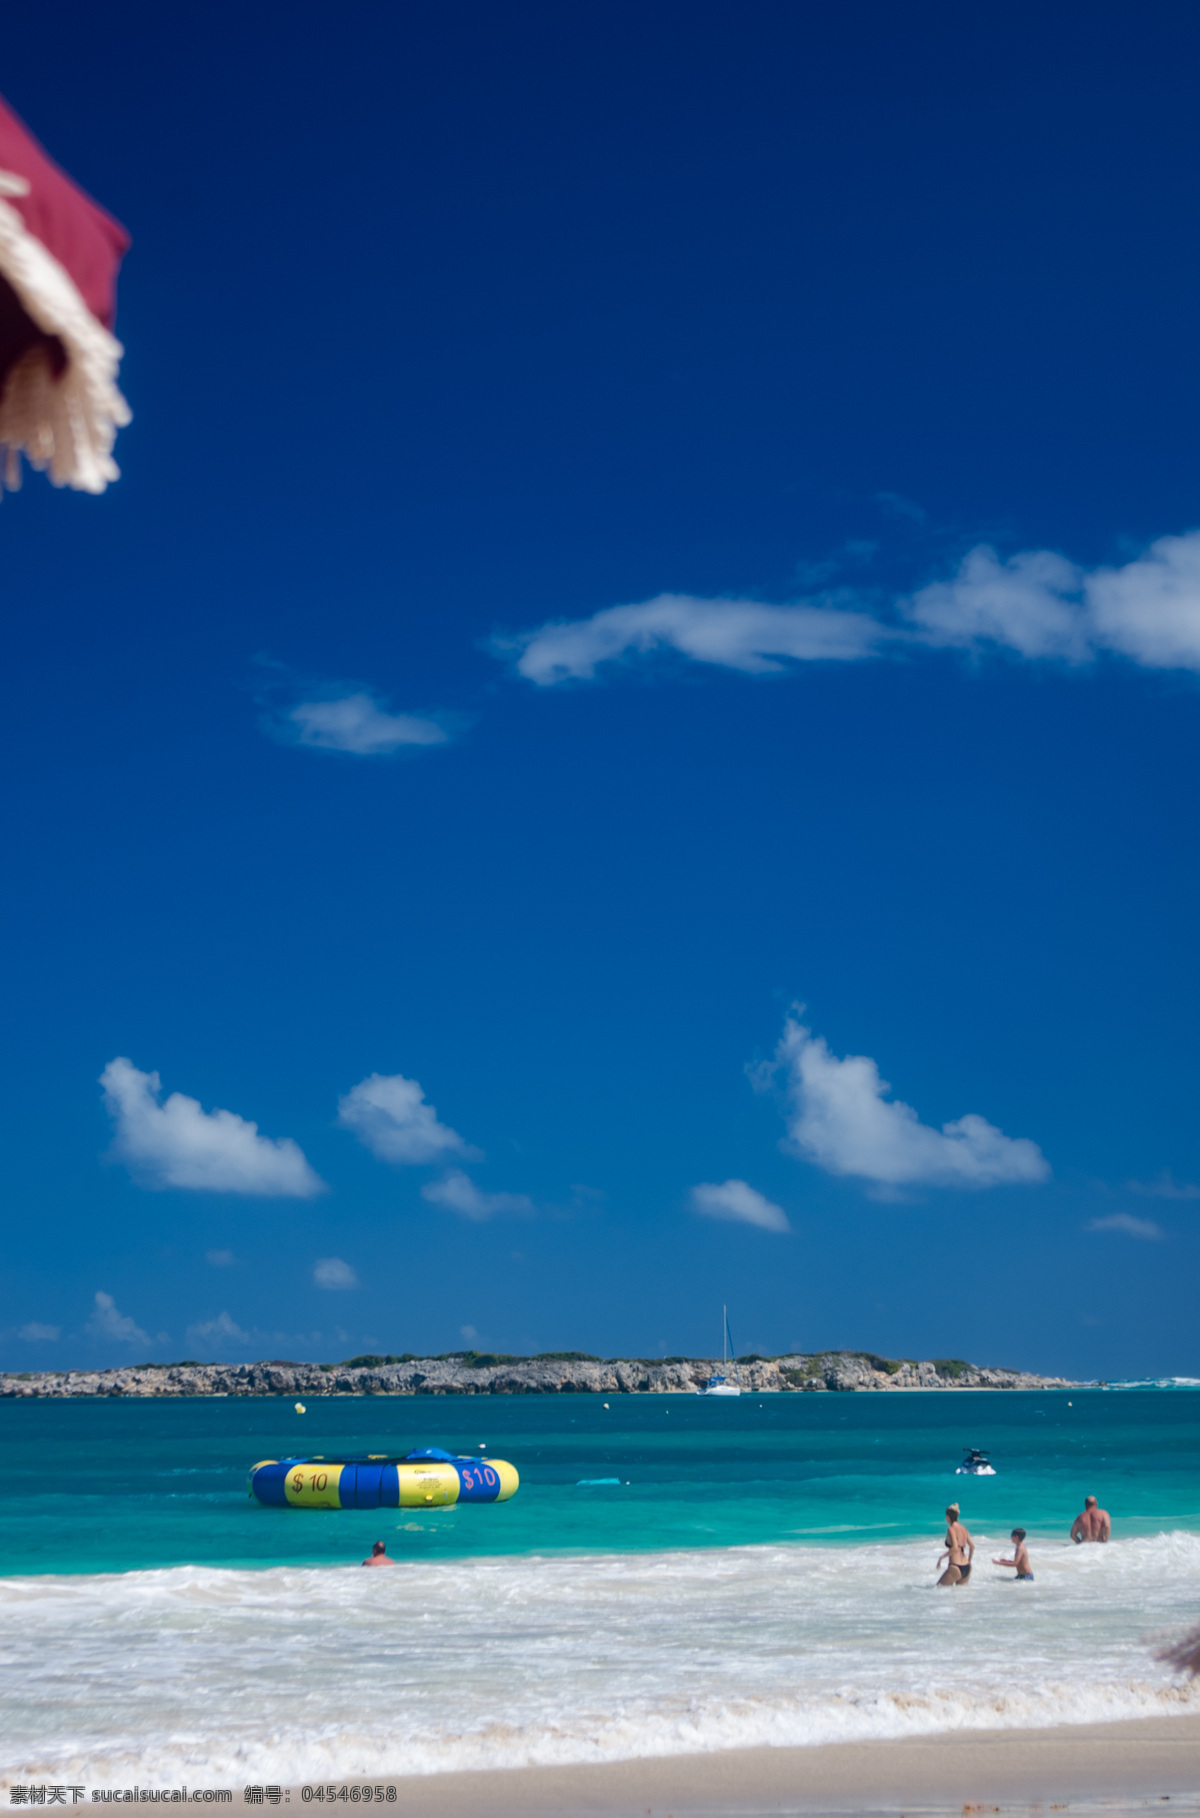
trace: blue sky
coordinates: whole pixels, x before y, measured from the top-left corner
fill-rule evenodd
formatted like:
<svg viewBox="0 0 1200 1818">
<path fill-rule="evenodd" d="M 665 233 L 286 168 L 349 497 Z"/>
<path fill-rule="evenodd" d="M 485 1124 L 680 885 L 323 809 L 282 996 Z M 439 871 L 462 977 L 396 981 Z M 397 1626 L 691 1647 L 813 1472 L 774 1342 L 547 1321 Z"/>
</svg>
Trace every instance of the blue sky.
<svg viewBox="0 0 1200 1818">
<path fill-rule="evenodd" d="M 0 509 L 6 618 L 3 1162 L 1 1366 L 17 1369 L 151 1357 L 341 1357 L 362 1349 L 703 1353 L 719 1343 L 722 1301 L 743 1349 L 848 1346 L 1102 1375 L 1200 1374 L 1194 1287 L 1200 1248 L 1196 937 L 1200 634 L 1195 19 L 1180 7 L 842 8 L 689 6 L 210 7 L 202 17 L 119 3 L 14 21 L 2 89 L 54 155 L 132 230 L 117 320 L 134 423 L 118 439 L 122 479 L 101 499 L 58 494 L 36 475 Z"/>
</svg>

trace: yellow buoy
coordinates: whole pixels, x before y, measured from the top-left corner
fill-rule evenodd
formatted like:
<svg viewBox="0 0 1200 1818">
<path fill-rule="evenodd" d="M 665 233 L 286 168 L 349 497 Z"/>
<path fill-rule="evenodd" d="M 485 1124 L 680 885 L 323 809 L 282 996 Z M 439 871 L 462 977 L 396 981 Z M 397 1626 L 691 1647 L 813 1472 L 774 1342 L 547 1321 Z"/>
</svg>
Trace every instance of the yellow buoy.
<svg viewBox="0 0 1200 1818">
<path fill-rule="evenodd" d="M 295 1402 L 295 1411 L 300 1414 L 304 1414 L 306 1411 L 305 1405 L 301 1402 Z"/>
</svg>

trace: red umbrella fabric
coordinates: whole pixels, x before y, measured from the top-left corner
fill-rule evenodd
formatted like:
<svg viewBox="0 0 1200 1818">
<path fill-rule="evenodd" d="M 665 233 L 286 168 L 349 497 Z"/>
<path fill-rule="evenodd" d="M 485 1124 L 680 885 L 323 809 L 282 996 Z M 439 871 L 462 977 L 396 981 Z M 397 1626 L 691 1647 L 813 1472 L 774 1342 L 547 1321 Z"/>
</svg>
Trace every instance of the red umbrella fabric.
<svg viewBox="0 0 1200 1818">
<path fill-rule="evenodd" d="M 126 231 L 58 168 L 0 98 L 0 444 L 7 448 L 0 490 L 19 486 L 21 453 L 56 484 L 98 494 L 120 474 L 111 454 L 117 431 L 132 415 L 116 383 L 122 348 L 113 335 L 117 270 L 130 242 Z"/>
</svg>

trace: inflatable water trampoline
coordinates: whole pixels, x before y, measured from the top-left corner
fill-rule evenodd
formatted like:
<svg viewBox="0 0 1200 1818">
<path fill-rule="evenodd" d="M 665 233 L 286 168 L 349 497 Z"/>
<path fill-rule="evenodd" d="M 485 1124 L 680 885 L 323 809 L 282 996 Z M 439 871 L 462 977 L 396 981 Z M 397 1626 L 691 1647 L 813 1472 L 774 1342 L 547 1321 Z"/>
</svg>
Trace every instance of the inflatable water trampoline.
<svg viewBox="0 0 1200 1818">
<path fill-rule="evenodd" d="M 249 1493 L 265 1506 L 319 1509 L 357 1509 L 445 1507 L 461 1502 L 493 1502 L 509 1500 L 519 1487 L 518 1471 L 508 1462 L 452 1454 L 435 1447 L 396 1457 L 384 1455 L 297 1458 L 261 1461 L 249 1473 Z"/>
</svg>

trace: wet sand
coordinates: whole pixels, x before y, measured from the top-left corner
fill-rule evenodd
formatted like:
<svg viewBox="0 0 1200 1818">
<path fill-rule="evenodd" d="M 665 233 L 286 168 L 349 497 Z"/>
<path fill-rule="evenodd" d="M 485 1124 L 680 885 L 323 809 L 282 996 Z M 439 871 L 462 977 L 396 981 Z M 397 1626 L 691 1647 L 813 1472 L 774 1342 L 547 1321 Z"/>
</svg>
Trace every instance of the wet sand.
<svg viewBox="0 0 1200 1818">
<path fill-rule="evenodd" d="M 618 1818 L 748 1818 L 755 1814 L 870 1813 L 960 1813 L 972 1807 L 1015 1813 L 1066 1805 L 1073 1810 L 1200 1812 L 1200 1715 L 1020 1732 L 1015 1730 L 958 1732 L 916 1739 L 794 1748 L 741 1750 L 623 1762 L 439 1775 L 399 1781 L 395 1818 Z M 298 1789 L 289 1803 L 301 1803 Z"/>
</svg>

